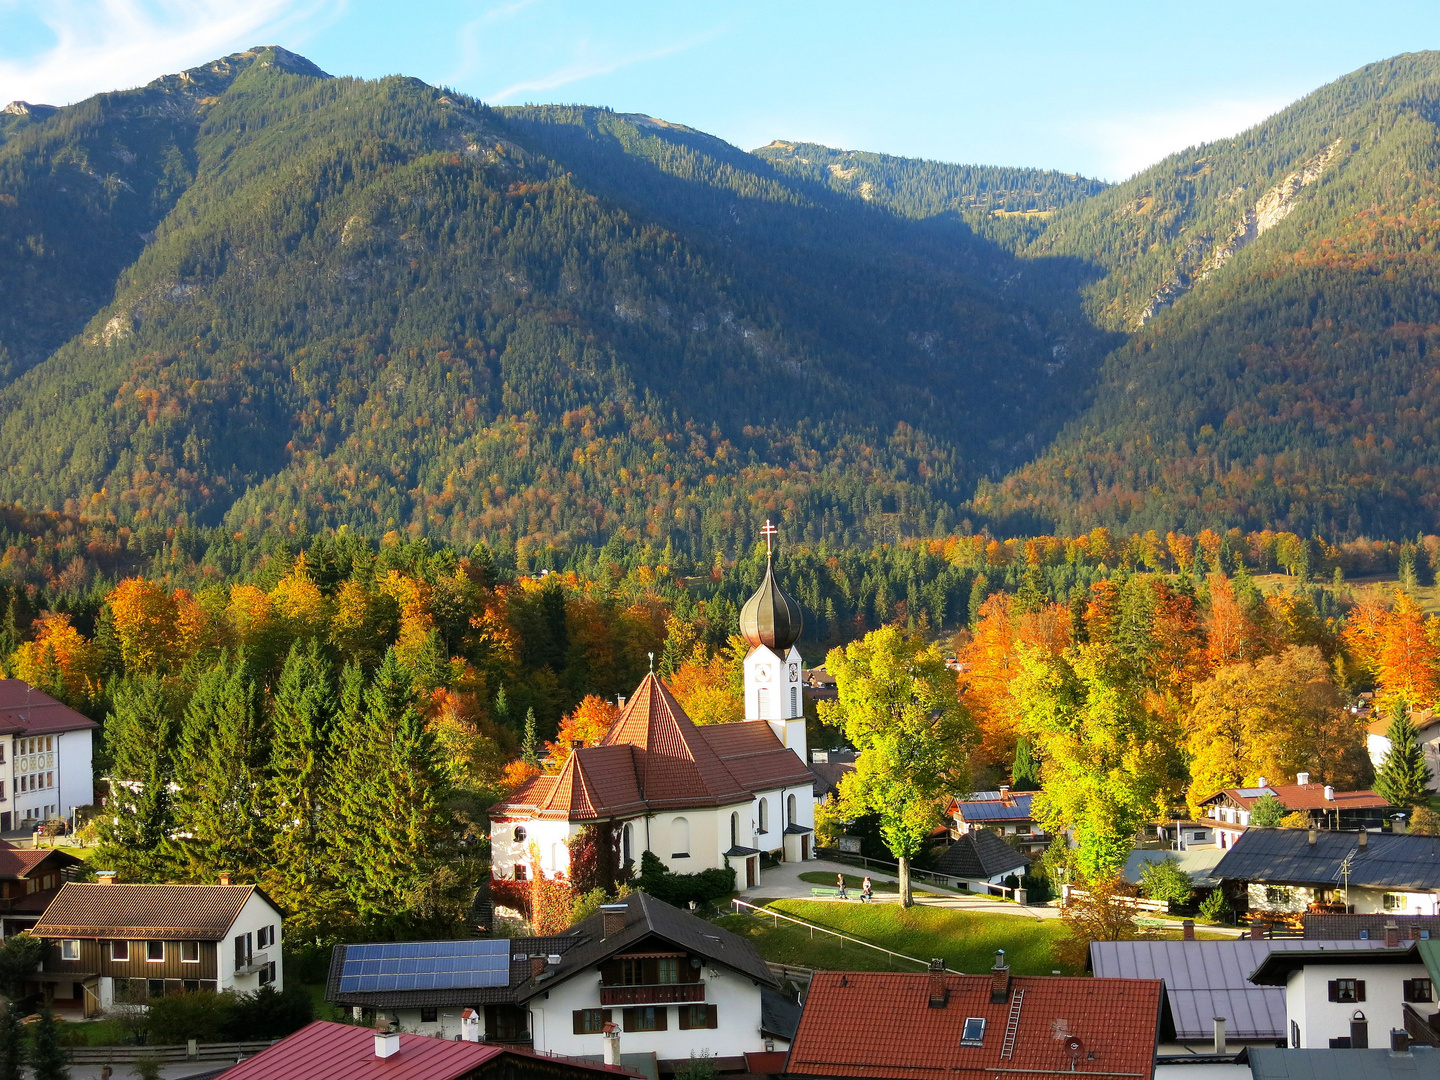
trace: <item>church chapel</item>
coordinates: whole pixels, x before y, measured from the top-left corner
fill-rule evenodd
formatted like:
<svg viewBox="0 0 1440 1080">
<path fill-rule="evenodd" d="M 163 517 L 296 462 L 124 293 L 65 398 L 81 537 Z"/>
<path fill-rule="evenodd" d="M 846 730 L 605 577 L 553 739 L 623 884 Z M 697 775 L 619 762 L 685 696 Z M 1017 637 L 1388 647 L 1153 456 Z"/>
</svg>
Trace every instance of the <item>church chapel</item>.
<svg viewBox="0 0 1440 1080">
<path fill-rule="evenodd" d="M 568 842 L 589 825 L 608 824 L 619 836 L 621 865 L 639 863 L 642 852 L 651 851 L 674 873 L 692 873 L 729 864 L 735 869 L 737 888 L 754 888 L 759 882 L 761 852 L 773 853 L 785 861 L 813 859 L 814 775 L 808 767 L 800 654 L 795 647 L 804 625 L 800 607 L 777 585 L 769 556 L 763 581 L 741 610 L 740 631 L 751 648 L 744 661 L 745 719 L 727 723 L 696 726 L 656 674 L 647 675 L 600 744 L 574 750 L 559 773 L 538 775 L 491 809 L 492 877 L 522 881 L 529 872 L 531 843 L 538 847 L 542 872 L 549 876 L 569 872 Z M 766 521 L 767 555 L 775 529 Z"/>
</svg>

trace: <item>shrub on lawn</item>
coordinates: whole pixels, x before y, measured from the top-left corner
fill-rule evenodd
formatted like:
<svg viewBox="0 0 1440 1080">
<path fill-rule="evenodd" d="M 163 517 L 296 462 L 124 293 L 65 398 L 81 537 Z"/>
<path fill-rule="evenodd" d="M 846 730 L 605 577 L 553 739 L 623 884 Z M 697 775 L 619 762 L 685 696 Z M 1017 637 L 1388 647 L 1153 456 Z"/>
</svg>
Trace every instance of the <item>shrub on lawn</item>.
<svg viewBox="0 0 1440 1080">
<path fill-rule="evenodd" d="M 148 1042 L 157 1045 L 177 1045 L 193 1038 L 200 1042 L 245 1041 L 285 1037 L 313 1020 L 313 1001 L 300 983 L 292 982 L 283 993 L 268 985 L 253 993 L 242 994 L 190 991 L 150 1000 L 147 1017 Z"/>
<path fill-rule="evenodd" d="M 678 907 L 687 907 L 690 902 L 703 903 L 722 898 L 735 890 L 735 871 L 731 868 L 715 868 L 692 874 L 676 874 L 667 870 L 659 858 L 652 851 L 645 851 L 641 860 L 641 872 L 637 881 L 638 887 L 660 900 Z"/>
</svg>

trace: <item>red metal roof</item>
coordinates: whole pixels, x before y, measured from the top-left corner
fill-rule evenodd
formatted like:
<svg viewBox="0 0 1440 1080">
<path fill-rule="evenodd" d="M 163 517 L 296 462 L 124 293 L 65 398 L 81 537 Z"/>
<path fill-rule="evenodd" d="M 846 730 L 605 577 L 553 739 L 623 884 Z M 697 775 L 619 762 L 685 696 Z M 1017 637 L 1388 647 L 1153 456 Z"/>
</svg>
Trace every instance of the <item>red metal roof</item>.
<svg viewBox="0 0 1440 1080">
<path fill-rule="evenodd" d="M 518 1059 L 515 1063 L 523 1073 L 527 1060 L 545 1060 L 553 1070 L 573 1070 L 574 1077 L 631 1077 L 637 1074 L 615 1067 L 536 1055 L 525 1049 L 479 1043 L 457 1042 L 430 1036 L 400 1034 L 400 1051 L 386 1059 L 375 1056 L 375 1031 L 368 1028 L 318 1020 L 260 1053 L 226 1070 L 225 1080 L 389 1080 L 454 1080 L 508 1053 Z"/>
<path fill-rule="evenodd" d="M 785 1069 L 789 1076 L 904 1078 L 911 1080 L 990 1079 L 1004 1072 L 1035 1076 L 1152 1078 L 1164 993 L 1162 980 L 1055 977 L 1014 977 L 1004 1002 L 991 1002 L 992 976 L 946 974 L 947 1006 L 931 1009 L 929 974 L 816 972 Z M 982 1045 L 960 1045 L 967 1018 L 985 1019 Z M 1012 1051 L 1005 1055 L 1007 1023 L 1016 1000 L 1020 1006 Z M 1078 1052 L 1068 1048 L 1070 1039 L 1080 1040 Z"/>
<path fill-rule="evenodd" d="M 12 734 L 28 736 L 60 733 L 77 730 L 98 729 L 98 724 L 50 696 L 17 679 L 0 679 L 0 734 Z"/>
<path fill-rule="evenodd" d="M 694 724 L 657 676 L 650 673 L 599 746 L 576 749 L 557 776 L 537 776 L 491 810 L 493 817 L 582 821 L 626 816 L 661 809 L 727 805 L 751 800 L 756 791 L 813 783 L 814 776 L 793 750 L 785 748 L 765 721 L 747 721 L 701 727 Z"/>
</svg>

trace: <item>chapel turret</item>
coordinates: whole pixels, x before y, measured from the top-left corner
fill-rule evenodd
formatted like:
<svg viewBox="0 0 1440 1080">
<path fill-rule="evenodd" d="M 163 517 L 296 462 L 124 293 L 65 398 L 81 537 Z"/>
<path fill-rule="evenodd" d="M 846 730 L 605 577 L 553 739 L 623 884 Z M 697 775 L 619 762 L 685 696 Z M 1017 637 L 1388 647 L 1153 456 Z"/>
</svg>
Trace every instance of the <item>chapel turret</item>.
<svg viewBox="0 0 1440 1080">
<path fill-rule="evenodd" d="M 745 715 L 747 720 L 766 721 L 784 745 L 796 751 L 803 761 L 809 761 L 806 754 L 801 657 L 795 646 L 803 629 L 803 618 L 799 604 L 782 590 L 775 578 L 773 568 L 773 541 L 778 531 L 767 519 L 762 530 L 767 546 L 767 565 L 765 575 L 759 587 L 742 608 L 739 631 L 751 647 L 744 663 L 745 680 Z"/>
</svg>

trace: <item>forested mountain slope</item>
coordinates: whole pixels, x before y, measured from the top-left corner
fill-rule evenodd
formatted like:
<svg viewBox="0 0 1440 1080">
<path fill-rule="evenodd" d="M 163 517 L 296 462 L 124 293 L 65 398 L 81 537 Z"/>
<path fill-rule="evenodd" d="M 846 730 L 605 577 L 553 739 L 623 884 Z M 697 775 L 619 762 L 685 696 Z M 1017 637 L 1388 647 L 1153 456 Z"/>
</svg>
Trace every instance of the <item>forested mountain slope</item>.
<svg viewBox="0 0 1440 1080">
<path fill-rule="evenodd" d="M 1440 53 L 1418 53 L 1373 64 L 1320 90 L 1238 137 L 1177 154 L 1126 182 L 1058 212 L 1026 252 L 1032 257 L 1069 256 L 1089 260 L 1107 272 L 1086 288 L 1087 305 L 1099 323 L 1134 333 L 1104 364 L 1092 405 L 1037 461 L 977 495 L 976 508 L 1015 523 L 1046 521 L 1065 531 L 1103 525 L 1125 529 L 1192 528 L 1218 524 L 1343 535 L 1408 535 L 1440 526 L 1440 380 L 1430 348 L 1440 342 L 1436 241 L 1440 239 Z"/>
<path fill-rule="evenodd" d="M 61 258 L 50 270 L 78 298 L 63 318 L 27 320 L 65 344 L 0 393 L 0 498 L 133 522 L 176 520 L 412 531 L 464 544 L 482 537 L 603 538 L 618 530 L 680 543 L 730 544 L 769 512 L 836 540 L 944 526 L 980 474 L 996 475 L 1031 456 L 1064 419 L 1100 340 L 1075 303 L 1034 309 L 1005 287 L 1015 258 L 979 236 L 943 233 L 780 171 L 715 139 L 672 124 L 593 109 L 494 110 L 409 79 L 333 80 L 280 50 L 253 50 L 203 70 L 28 120 L 3 148 L 17 160 L 4 226 L 17 235 L 41 217 L 79 251 L 78 228 L 26 195 L 47 165 L 21 142 L 50 140 L 58 160 L 82 134 L 99 145 L 153 116 L 175 116 L 135 162 L 185 162 L 163 198 L 82 209 L 118 236 L 110 262 L 82 274 Z M 154 229 L 129 267 L 130 234 L 149 223 Z M 205 92 L 155 99 L 206 78 Z M 100 286 L 104 273 L 118 273 L 112 299 Z"/>
</svg>

